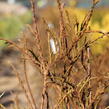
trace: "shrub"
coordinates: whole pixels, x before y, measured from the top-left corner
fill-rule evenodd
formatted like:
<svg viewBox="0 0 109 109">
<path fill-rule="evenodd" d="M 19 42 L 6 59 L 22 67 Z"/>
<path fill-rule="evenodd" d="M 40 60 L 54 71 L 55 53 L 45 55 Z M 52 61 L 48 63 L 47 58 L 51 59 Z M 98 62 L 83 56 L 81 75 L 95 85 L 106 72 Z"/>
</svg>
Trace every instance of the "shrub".
<svg viewBox="0 0 109 109">
<path fill-rule="evenodd" d="M 59 23 L 58 30 L 54 31 L 55 29 L 49 27 L 47 21 L 43 19 L 43 24 L 45 28 L 41 28 L 41 32 L 45 33 L 45 36 L 41 37 L 40 38 L 39 27 L 37 20 L 35 4 L 34 0 L 31 0 L 33 12 L 33 22 L 28 28 L 32 35 L 30 38 L 33 39 L 32 48 L 29 44 L 29 40 L 25 37 L 24 36 L 21 40 L 22 47 L 12 41 L 4 39 L 1 38 L 0 40 L 3 40 L 7 42 L 11 45 L 15 47 L 23 54 L 24 68 L 24 78 L 26 82 L 26 86 L 19 73 L 13 65 L 11 65 L 14 71 L 15 71 L 20 84 L 24 92 L 27 99 L 27 101 L 31 109 L 51 109 L 49 108 L 58 109 L 68 109 L 72 108 L 77 109 L 102 109 L 105 107 L 100 106 L 100 102 L 102 99 L 103 94 L 107 91 L 109 85 L 108 80 L 109 80 L 108 76 L 109 76 L 107 71 L 105 71 L 101 72 L 102 60 L 97 57 L 95 58 L 91 52 L 91 46 L 97 41 L 105 36 L 109 36 L 109 32 L 95 31 L 90 29 L 89 27 L 89 23 L 93 14 L 95 7 L 98 2 L 98 0 L 93 0 L 93 3 L 91 8 L 88 12 L 81 23 L 79 20 L 75 19 L 75 21 L 71 22 L 72 18 L 69 17 L 69 12 L 64 10 L 61 0 L 57 0 L 59 11 L 60 18 Z M 41 103 L 38 106 L 33 95 L 27 75 L 26 62 L 28 58 L 35 66 L 39 71 L 42 76 L 43 87 L 42 92 L 41 99 L 39 99 Z M 91 35 L 95 33 L 97 33 L 102 34 L 94 40 L 90 40 Z M 51 89 L 55 91 L 56 96 L 54 100 L 52 97 L 53 96 L 50 92 Z M 47 42 L 43 46 L 43 40 Z M 65 17 L 66 15 L 67 19 L 65 21 Z M 37 73 L 36 76 L 38 75 Z M 25 32 L 24 35 L 25 36 Z"/>
</svg>

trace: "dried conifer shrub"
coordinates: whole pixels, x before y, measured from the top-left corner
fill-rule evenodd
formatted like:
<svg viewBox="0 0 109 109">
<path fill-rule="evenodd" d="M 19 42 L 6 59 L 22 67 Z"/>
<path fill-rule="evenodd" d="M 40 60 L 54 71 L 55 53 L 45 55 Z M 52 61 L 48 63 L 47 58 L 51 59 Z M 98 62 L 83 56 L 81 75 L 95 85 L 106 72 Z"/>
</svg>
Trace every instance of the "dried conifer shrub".
<svg viewBox="0 0 109 109">
<path fill-rule="evenodd" d="M 107 77 L 109 76 L 107 72 L 103 73 L 100 72 L 98 67 L 103 64 L 100 60 L 100 56 L 98 59 L 98 63 L 97 61 L 94 57 L 91 51 L 91 46 L 98 40 L 103 38 L 104 37 L 109 35 L 109 32 L 103 33 L 105 32 L 91 30 L 89 27 L 89 23 L 93 14 L 95 8 L 99 0 L 94 0 L 92 1 L 92 5 L 90 9 L 87 13 L 82 22 L 83 23 L 79 23 L 77 18 L 72 24 L 74 25 L 69 25 L 71 24 L 71 20 L 69 16 L 69 14 L 64 8 L 63 4 L 61 0 L 57 0 L 58 8 L 60 16 L 59 23 L 59 30 L 58 32 L 56 31 L 52 28 L 50 28 L 46 19 L 43 19 L 43 24 L 46 28 L 41 28 L 45 35 L 43 38 L 44 40 L 44 37 L 46 42 L 44 46 L 41 38 L 41 34 L 39 29 L 38 20 L 36 14 L 37 14 L 37 10 L 36 5 L 34 0 L 30 0 L 32 8 L 33 18 L 33 23 L 28 26 L 28 30 L 31 34 L 30 38 L 34 41 L 32 43 L 32 47 L 28 46 L 30 42 L 26 39 L 28 38 L 24 37 L 23 37 L 21 42 L 23 46 L 23 47 L 20 46 L 12 41 L 4 39 L 0 39 L 1 40 L 3 40 L 19 50 L 23 55 L 24 73 L 24 78 L 26 83 L 26 87 L 19 73 L 13 65 L 11 65 L 18 79 L 23 91 L 24 91 L 27 101 L 27 103 L 31 109 L 96 109 L 100 108 L 104 109 L 100 106 L 100 102 L 102 101 L 102 97 L 106 92 L 108 85 L 109 78 Z M 37 104 L 37 99 L 35 99 L 34 95 L 32 92 L 31 85 L 28 78 L 27 73 L 26 63 L 27 59 L 33 63 L 34 65 L 39 71 L 42 76 L 42 80 L 43 82 L 42 87 L 43 87 L 40 101 L 40 105 Z M 94 40 L 90 40 L 89 38 L 93 33 L 98 33 L 102 34 L 98 38 Z M 52 89 L 55 93 L 50 92 Z M 0 104 L 1 108 L 5 108 L 1 105 Z M 67 17 L 67 21 L 66 22 L 65 17 Z M 54 100 L 53 96 L 55 94 L 55 98 Z M 44 52 L 46 48 L 47 52 Z M 24 35 L 25 36 L 25 32 Z"/>
</svg>

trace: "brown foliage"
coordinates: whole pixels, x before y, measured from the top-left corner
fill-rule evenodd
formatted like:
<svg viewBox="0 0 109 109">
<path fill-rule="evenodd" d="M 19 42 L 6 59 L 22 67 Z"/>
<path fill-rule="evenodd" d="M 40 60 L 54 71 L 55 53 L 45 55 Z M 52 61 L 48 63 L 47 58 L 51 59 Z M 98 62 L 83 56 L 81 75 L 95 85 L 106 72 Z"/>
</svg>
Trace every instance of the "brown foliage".
<svg viewBox="0 0 109 109">
<path fill-rule="evenodd" d="M 88 12 L 83 21 L 80 25 L 79 22 L 75 21 L 74 26 L 74 32 L 71 36 L 68 30 L 67 32 L 67 24 L 68 26 L 69 24 L 69 29 L 72 30 L 71 25 L 70 27 L 69 12 L 65 11 L 63 6 L 61 2 L 61 0 L 57 0 L 60 15 L 59 32 L 55 31 L 51 28 L 48 27 L 47 21 L 44 20 L 44 24 L 42 24 L 46 27 L 42 30 L 45 34 L 45 36 L 41 39 L 39 31 L 39 27 L 36 15 L 36 9 L 34 0 L 31 0 L 32 7 L 33 13 L 33 24 L 29 25 L 29 31 L 30 31 L 32 35 L 33 43 L 32 47 L 28 47 L 28 40 L 24 37 L 23 45 L 25 46 L 21 47 L 18 47 L 20 46 L 15 43 L 7 40 L 1 39 L 7 42 L 17 48 L 24 56 L 24 67 L 26 70 L 26 59 L 28 59 L 32 62 L 33 62 L 37 69 L 39 69 L 39 70 L 43 77 L 43 87 L 41 105 L 37 106 L 33 95 L 31 91 L 30 85 L 28 81 L 27 75 L 25 69 L 25 77 L 28 88 L 26 90 L 25 88 L 19 74 L 15 69 L 13 66 L 12 66 L 16 73 L 20 83 L 24 91 L 31 109 L 52 109 L 50 108 L 57 109 L 68 109 L 72 108 L 77 109 L 97 109 L 102 98 L 102 95 L 106 92 L 108 85 L 109 76 L 105 67 L 106 67 L 104 62 L 103 61 L 106 59 L 102 60 L 102 56 L 97 58 L 95 58 L 91 52 L 91 50 L 90 46 L 96 41 L 102 38 L 107 35 L 108 37 L 109 33 L 104 33 L 100 31 L 94 31 L 89 29 L 89 25 L 88 25 L 93 14 L 94 9 L 96 5 L 98 2 L 98 0 L 93 0 L 93 4 L 91 8 Z M 50 103 L 50 99 L 52 95 L 49 93 L 50 89 L 56 90 L 56 100 L 53 100 L 54 104 L 53 107 Z M 101 36 L 95 40 L 91 41 L 88 38 L 90 33 L 94 34 L 96 32 L 101 34 Z M 50 46 L 51 42 L 49 41 L 52 39 L 54 40 L 55 48 L 55 54 L 53 51 L 52 45 Z M 64 18 L 65 14 L 66 12 L 67 20 L 68 20 L 66 25 L 66 23 Z M 44 39 L 47 43 L 42 44 Z M 27 91 L 29 91 L 29 95 L 28 97 Z M 36 51 L 33 51 L 35 47 Z M 47 51 L 44 50 L 46 49 Z"/>
</svg>

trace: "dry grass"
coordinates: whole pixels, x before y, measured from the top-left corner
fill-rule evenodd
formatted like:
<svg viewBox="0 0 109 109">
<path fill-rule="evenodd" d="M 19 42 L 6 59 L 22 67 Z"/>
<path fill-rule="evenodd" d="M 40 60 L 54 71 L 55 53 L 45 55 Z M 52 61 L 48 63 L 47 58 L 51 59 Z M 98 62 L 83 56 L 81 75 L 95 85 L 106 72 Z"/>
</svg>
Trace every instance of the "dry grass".
<svg viewBox="0 0 109 109">
<path fill-rule="evenodd" d="M 47 20 L 42 20 L 44 21 L 43 25 L 45 26 L 44 30 L 40 30 L 45 32 L 45 36 L 42 38 L 45 39 L 46 37 L 46 42 L 44 46 L 43 46 L 39 31 L 37 20 L 36 12 L 36 8 L 34 0 L 31 0 L 33 15 L 33 22 L 32 24 L 28 26 L 28 30 L 31 32 L 34 45 L 31 47 L 28 46 L 28 40 L 24 37 L 22 41 L 21 42 L 23 46 L 24 47 L 22 47 L 15 43 L 11 41 L 3 39 L 0 39 L 5 41 L 9 43 L 9 45 L 11 45 L 15 47 L 23 54 L 24 68 L 24 78 L 26 82 L 26 88 L 25 86 L 20 75 L 16 70 L 14 66 L 12 65 L 13 70 L 15 71 L 20 84 L 24 92 L 27 99 L 28 108 L 31 109 L 99 109 L 104 109 L 104 107 L 100 106 L 100 102 L 102 99 L 103 93 L 104 95 L 106 91 L 108 86 L 109 75 L 107 71 L 99 70 L 102 68 L 98 68 L 103 65 L 101 61 L 102 57 L 100 57 L 96 59 L 91 52 L 91 46 L 98 40 L 103 38 L 104 37 L 109 35 L 109 32 L 105 33 L 98 31 L 90 30 L 89 25 L 90 20 L 93 14 L 94 9 L 99 0 L 93 0 L 93 3 L 91 8 L 88 12 L 83 21 L 81 24 L 76 19 L 73 26 L 72 26 L 70 22 L 69 13 L 65 10 L 63 5 L 61 2 L 61 0 L 57 0 L 60 15 L 59 26 L 59 31 L 54 31 L 52 28 L 48 27 Z M 31 86 L 28 80 L 28 78 L 26 68 L 26 63 L 27 59 L 31 61 L 36 67 L 40 72 L 42 76 L 43 86 L 41 104 L 37 106 L 37 101 L 32 93 Z M 96 39 L 92 41 L 87 38 L 92 36 L 90 35 L 95 33 L 99 33 L 102 35 Z M 56 98 L 52 99 L 53 94 L 49 93 L 51 89 L 56 91 L 55 92 Z M 54 44 L 58 43 L 55 46 L 55 52 L 53 52 L 53 41 L 51 45 L 51 39 L 53 39 L 54 40 Z M 71 35 L 69 32 L 69 30 L 74 32 Z M 1 108 L 5 109 L 6 108 L 1 105 Z M 65 21 L 65 16 L 67 17 L 67 21 Z M 35 54 L 34 47 L 37 51 Z M 44 50 L 46 49 L 47 51 Z M 50 103 L 53 102 L 52 104 Z"/>
</svg>

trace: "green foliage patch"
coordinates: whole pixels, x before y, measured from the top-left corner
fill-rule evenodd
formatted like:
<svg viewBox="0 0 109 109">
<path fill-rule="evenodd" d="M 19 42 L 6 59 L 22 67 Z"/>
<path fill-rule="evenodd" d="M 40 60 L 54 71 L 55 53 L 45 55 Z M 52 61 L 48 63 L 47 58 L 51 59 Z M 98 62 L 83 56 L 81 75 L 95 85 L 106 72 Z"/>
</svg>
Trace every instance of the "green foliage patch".
<svg viewBox="0 0 109 109">
<path fill-rule="evenodd" d="M 24 28 L 25 24 L 32 22 L 31 21 L 31 12 L 30 11 L 26 13 L 21 16 L 17 16 L 13 15 L 4 16 L 0 17 L 0 37 L 8 39 L 12 39 L 16 37 L 20 31 Z M 4 43 L 3 45 L 2 41 L 0 45 L 2 45 L 3 47 Z"/>
</svg>

